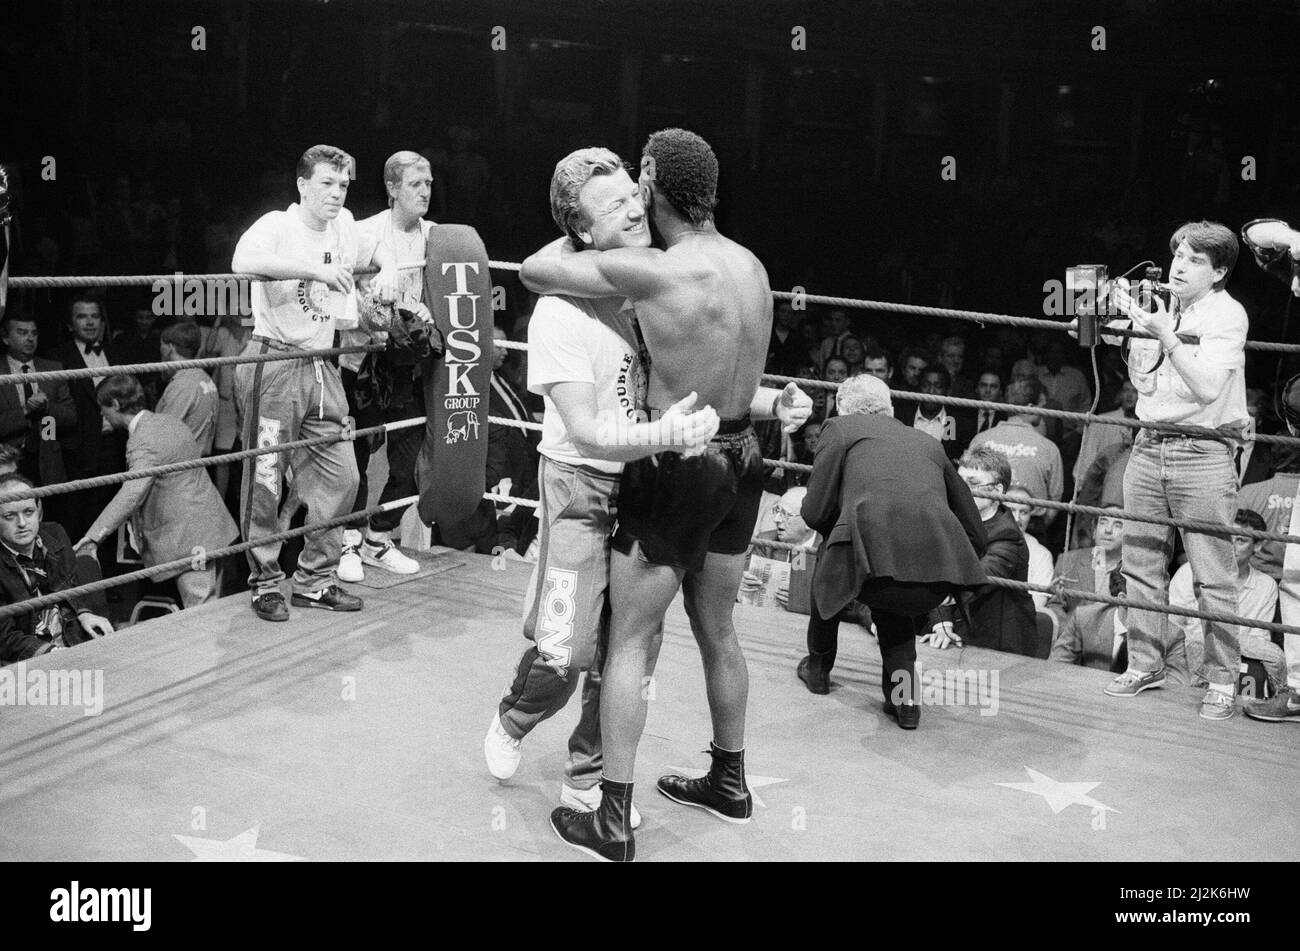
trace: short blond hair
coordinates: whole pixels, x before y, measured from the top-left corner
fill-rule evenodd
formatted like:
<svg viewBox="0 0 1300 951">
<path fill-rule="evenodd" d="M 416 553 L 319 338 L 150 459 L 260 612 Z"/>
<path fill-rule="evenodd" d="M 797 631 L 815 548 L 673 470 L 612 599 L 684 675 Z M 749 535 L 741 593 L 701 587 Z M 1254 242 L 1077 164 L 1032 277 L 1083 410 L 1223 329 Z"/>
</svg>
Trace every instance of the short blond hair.
<svg viewBox="0 0 1300 951">
<path fill-rule="evenodd" d="M 550 200 L 552 216 L 557 225 L 580 250 L 584 246 L 579 234 L 581 222 L 581 211 L 579 203 L 579 191 L 596 175 L 613 174 L 625 168 L 620 158 L 611 150 L 601 147 L 589 147 L 574 151 L 560 160 L 555 166 L 550 185 Z"/>
<path fill-rule="evenodd" d="M 385 185 L 400 186 L 405 173 L 408 168 L 423 166 L 429 168 L 432 175 L 430 161 L 418 152 L 403 150 L 392 154 L 384 163 L 383 178 Z M 392 196 L 388 195 L 387 201 L 390 208 L 395 204 Z"/>
</svg>

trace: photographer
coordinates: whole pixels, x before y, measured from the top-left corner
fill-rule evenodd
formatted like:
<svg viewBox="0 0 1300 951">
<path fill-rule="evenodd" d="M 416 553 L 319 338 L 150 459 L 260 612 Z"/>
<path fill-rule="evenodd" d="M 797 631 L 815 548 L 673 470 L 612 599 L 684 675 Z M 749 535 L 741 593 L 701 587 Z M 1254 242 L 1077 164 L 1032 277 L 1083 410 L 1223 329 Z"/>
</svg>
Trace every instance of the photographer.
<svg viewBox="0 0 1300 951">
<path fill-rule="evenodd" d="M 1222 435 L 1211 439 L 1144 429 L 1137 434 L 1124 479 L 1124 505 L 1133 513 L 1232 524 L 1236 511 L 1236 475 L 1232 458 L 1247 421 L 1243 355 L 1248 323 L 1243 307 L 1223 289 L 1239 254 L 1236 234 L 1221 224 L 1203 221 L 1184 224 L 1171 238 L 1170 304 L 1151 294 L 1146 309 L 1138 305 L 1121 281 L 1112 291 L 1112 302 L 1135 329 L 1152 334 L 1155 339 L 1129 338 L 1125 358 L 1138 395 L 1136 414 L 1142 421 L 1194 425 L 1218 431 Z M 1167 615 L 1130 608 L 1128 615 L 1129 667 L 1104 690 L 1111 697 L 1130 697 L 1165 684 L 1165 657 L 1171 645 Z M 1167 603 L 1172 535 L 1166 526 L 1130 520 L 1126 525 L 1122 561 L 1128 596 L 1136 600 Z M 1236 568 L 1233 542 L 1229 537 L 1182 530 L 1182 539 L 1199 586 L 1198 604 L 1203 612 L 1237 613 Z M 1204 678 L 1209 682 L 1199 713 L 1208 720 L 1231 718 L 1240 654 L 1235 628 L 1220 622 L 1206 622 Z"/>
</svg>

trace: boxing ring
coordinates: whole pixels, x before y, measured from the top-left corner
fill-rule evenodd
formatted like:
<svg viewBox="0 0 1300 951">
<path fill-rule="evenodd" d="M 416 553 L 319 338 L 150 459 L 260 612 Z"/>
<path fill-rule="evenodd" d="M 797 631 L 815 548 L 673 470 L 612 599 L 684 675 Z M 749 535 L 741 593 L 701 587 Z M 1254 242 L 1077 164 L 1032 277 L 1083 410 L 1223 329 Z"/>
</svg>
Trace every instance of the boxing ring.
<svg viewBox="0 0 1300 951">
<path fill-rule="evenodd" d="M 0 704 L 0 860 L 582 860 L 553 836 L 545 818 L 556 801 L 576 703 L 530 734 L 519 771 L 508 784 L 491 779 L 482 761 L 482 737 L 522 644 L 519 616 L 531 564 L 434 548 L 417 554 L 421 572 L 360 590 L 367 604 L 362 614 L 295 611 L 287 623 L 269 625 L 253 616 L 246 592 L 136 625 L 111 636 L 0 669 L 46 687 L 45 701 Z M 1215 724 L 1192 715 L 1201 691 L 1175 683 L 1129 704 L 1102 695 L 1110 673 L 970 647 L 943 652 L 919 645 L 923 713 L 921 730 L 903 732 L 880 710 L 880 654 L 860 626 L 843 635 L 831 695 L 811 696 L 794 676 L 807 625 L 803 615 L 736 605 L 735 625 L 750 667 L 748 772 L 757 807 L 750 826 L 730 826 L 649 793 L 655 777 L 667 771 L 705 772 L 709 722 L 701 665 L 679 597 L 669 613 L 638 763 L 639 857 L 660 860 L 1046 859 L 1059 860 L 1203 859 L 1288 854 L 1300 846 L 1300 814 L 1279 807 L 1300 778 L 1291 731 L 1239 717 Z M 1053 321 L 806 295 L 805 301 L 930 316 L 1065 329 Z M 909 398 L 1145 429 L 1139 421 L 908 393 Z M 15 289 L 173 281 L 178 275 L 11 279 Z M 47 496 L 173 470 L 176 466 L 1 494 L 0 501 Z M 48 703 L 72 671 L 83 687 L 99 676 L 98 714 L 88 702 Z M 31 380 L 157 371 L 161 363 L 29 374 Z M 95 582 L 77 589 L 88 593 L 162 574 L 175 562 Z M 311 443 L 303 441 L 202 459 L 187 466 L 210 466 Z M 1300 537 L 1200 523 L 1191 528 L 1300 543 Z M 375 508 L 278 534 L 285 538 L 363 519 Z M 169 370 L 247 362 L 246 356 L 166 363 Z M 65 593 L 0 607 L 0 617 L 63 599 Z M 1028 503 L 1083 515 L 1103 510 L 1031 498 Z M 355 431 L 354 436 L 425 423 L 422 418 Z M 1230 622 L 1297 634 L 1287 626 L 1232 617 Z M 1071 591 L 1080 600 L 1137 604 L 1088 591 Z M 1250 348 L 1299 352 L 1293 345 L 1250 342 Z M 1300 438 L 1260 435 L 1257 441 L 1300 445 Z M 303 359 L 303 354 L 277 353 L 251 359 Z M 487 494 L 494 500 L 532 506 L 530 500 Z M 1152 606 L 1173 613 L 1215 618 L 1198 611 Z M 185 278 L 256 278 L 248 275 L 181 275 Z M 490 417 L 491 425 L 540 426 Z M 242 542 L 207 557 L 243 552 Z"/>
</svg>

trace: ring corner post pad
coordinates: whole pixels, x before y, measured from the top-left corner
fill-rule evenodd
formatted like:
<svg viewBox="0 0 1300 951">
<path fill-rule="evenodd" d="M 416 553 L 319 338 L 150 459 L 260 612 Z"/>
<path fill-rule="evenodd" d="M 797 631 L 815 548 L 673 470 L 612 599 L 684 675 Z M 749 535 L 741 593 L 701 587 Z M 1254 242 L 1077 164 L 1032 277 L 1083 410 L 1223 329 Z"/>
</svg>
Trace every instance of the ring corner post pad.
<svg viewBox="0 0 1300 951">
<path fill-rule="evenodd" d="M 427 240 L 423 299 L 445 341 L 444 355 L 426 359 L 422 376 L 427 412 L 425 436 L 418 459 L 419 515 L 423 523 L 454 523 L 469 517 L 481 502 L 486 486 L 489 402 L 494 318 L 487 251 L 478 232 L 468 225 L 433 225 Z"/>
</svg>

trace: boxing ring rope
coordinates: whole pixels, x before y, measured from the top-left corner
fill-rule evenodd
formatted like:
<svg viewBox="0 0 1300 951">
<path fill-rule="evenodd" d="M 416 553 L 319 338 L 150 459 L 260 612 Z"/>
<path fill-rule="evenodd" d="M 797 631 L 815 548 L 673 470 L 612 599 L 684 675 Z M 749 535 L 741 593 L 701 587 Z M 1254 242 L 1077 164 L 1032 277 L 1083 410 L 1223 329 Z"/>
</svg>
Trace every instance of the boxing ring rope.
<svg viewBox="0 0 1300 951">
<path fill-rule="evenodd" d="M 426 424 L 427 417 L 416 417 L 329 436 L 315 437 L 267 447 L 257 447 L 209 457 L 0 494 L 0 503 L 55 495 L 244 460 L 267 453 L 288 451 Z M 324 349 L 16 374 L 0 374 L 0 385 L 170 371 L 295 359 L 302 360 L 385 350 L 384 344 L 372 344 Z M 1201 427 L 1159 423 L 1067 411 L 891 390 L 891 397 L 915 401 L 1141 429 L 1223 440 L 1223 433 Z M 820 295 L 773 292 L 775 298 L 827 305 L 1052 330 L 1068 330 L 1068 324 L 1031 318 Z M 1010 579 L 989 578 L 993 585 L 1034 592 L 1063 594 L 1074 599 L 1147 610 L 1287 634 L 1300 634 L 1298 627 L 1224 614 L 1119 598 L 1078 589 L 1037 585 Z M 1300 545 L 1300 537 L 1237 526 L 1145 515 L 1120 510 L 1029 497 L 1015 500 L 1034 507 L 1147 522 L 1209 534 L 1236 535 Z M 183 282 L 189 280 L 267 280 L 258 275 L 236 273 L 199 275 L 174 274 L 71 277 L 13 277 L 10 287 L 33 289 L 116 286 Z M 192 556 L 0 607 L 0 619 L 191 566 L 195 560 Z M 375 514 L 418 503 L 418 496 L 410 496 L 296 529 L 290 529 L 204 553 L 204 559 L 219 559 L 258 547 L 362 521 Z M 764 373 L 763 381 L 783 384 L 793 382 L 803 388 L 837 390 L 840 384 Z M 1247 349 L 1289 353 L 1300 353 L 1300 345 L 1247 341 Z M 487 491 L 483 497 L 491 501 L 537 508 L 539 501 Z M 540 423 L 490 416 L 489 423 L 535 431 L 542 429 Z M 809 551 L 803 546 L 753 537 L 755 547 L 791 551 Z M 1258 434 L 1252 438 L 1261 443 L 1300 445 L 1300 437 Z M 793 471 L 811 472 L 811 465 L 765 458 L 765 465 Z M 1007 501 L 1003 493 L 987 489 L 971 489 L 973 495 Z M 527 351 L 526 342 L 495 341 L 503 349 Z M 1106 328 L 1105 333 L 1139 337 L 1153 336 L 1135 331 Z M 519 270 L 518 263 L 489 261 L 493 269 Z M 357 269 L 354 274 L 373 273 L 377 268 Z"/>
</svg>

